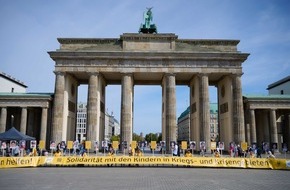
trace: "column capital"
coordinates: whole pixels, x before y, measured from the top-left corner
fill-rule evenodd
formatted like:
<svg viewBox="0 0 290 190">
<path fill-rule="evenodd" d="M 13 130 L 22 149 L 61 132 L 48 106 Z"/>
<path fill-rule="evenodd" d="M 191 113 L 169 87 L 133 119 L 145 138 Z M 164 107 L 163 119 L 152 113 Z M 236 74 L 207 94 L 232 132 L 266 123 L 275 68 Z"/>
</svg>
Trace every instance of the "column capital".
<svg viewBox="0 0 290 190">
<path fill-rule="evenodd" d="M 164 73 L 163 78 L 162 76 L 162 81 L 165 80 L 165 77 L 170 77 L 171 76 L 175 77 L 177 75 L 174 73 Z"/>
<path fill-rule="evenodd" d="M 233 73 L 229 74 L 230 77 L 233 78 L 240 77 L 245 73 Z"/>
<path fill-rule="evenodd" d="M 176 76 L 176 73 L 164 73 L 164 76 Z"/>
<path fill-rule="evenodd" d="M 121 72 L 122 78 L 121 80 L 123 80 L 123 77 L 131 77 L 131 80 L 135 81 L 134 80 L 134 74 L 131 72 Z M 134 86 L 134 81 L 133 84 Z"/>
<path fill-rule="evenodd" d="M 120 72 L 122 76 L 132 76 L 133 78 L 133 73 L 131 72 Z"/>
<path fill-rule="evenodd" d="M 101 74 L 99 72 L 95 72 L 87 71 L 87 74 L 90 76 L 99 76 Z"/>
<path fill-rule="evenodd" d="M 65 76 L 66 74 L 66 72 L 58 71 L 52 71 L 56 74 L 54 75 L 60 75 Z"/>
<path fill-rule="evenodd" d="M 197 73 L 197 76 L 200 77 L 207 76 L 207 78 L 209 74 L 207 73 Z"/>
</svg>

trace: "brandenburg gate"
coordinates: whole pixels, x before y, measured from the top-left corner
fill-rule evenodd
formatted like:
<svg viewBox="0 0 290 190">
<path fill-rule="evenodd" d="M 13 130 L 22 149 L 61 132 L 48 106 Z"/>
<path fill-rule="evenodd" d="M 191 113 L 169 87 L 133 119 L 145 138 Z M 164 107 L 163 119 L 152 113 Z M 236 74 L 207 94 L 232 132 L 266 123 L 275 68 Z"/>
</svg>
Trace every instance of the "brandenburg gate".
<svg viewBox="0 0 290 190">
<path fill-rule="evenodd" d="M 190 89 L 190 139 L 196 141 L 206 141 L 206 148 L 210 151 L 210 130 L 209 85 L 217 86 L 217 91 L 219 110 L 219 121 L 220 141 L 226 143 L 235 142 L 239 143 L 245 141 L 245 129 L 241 86 L 242 64 L 247 58 L 249 54 L 237 51 L 238 40 L 224 40 L 178 39 L 177 35 L 170 33 L 149 34 L 143 33 L 124 33 L 118 38 L 59 38 L 60 48 L 54 51 L 48 52 L 50 56 L 55 62 L 55 92 L 52 123 L 52 140 L 57 142 L 75 139 L 77 93 L 79 84 L 88 84 L 87 121 L 87 140 L 100 142 L 104 139 L 105 103 L 106 85 L 121 84 L 121 92 L 121 101 L 121 141 L 127 141 L 129 145 L 132 141 L 133 125 L 134 85 L 162 85 L 162 104 L 160 108 L 162 112 L 162 140 L 166 141 L 167 148 L 171 140 L 176 142 L 176 85 L 187 85 Z"/>
</svg>

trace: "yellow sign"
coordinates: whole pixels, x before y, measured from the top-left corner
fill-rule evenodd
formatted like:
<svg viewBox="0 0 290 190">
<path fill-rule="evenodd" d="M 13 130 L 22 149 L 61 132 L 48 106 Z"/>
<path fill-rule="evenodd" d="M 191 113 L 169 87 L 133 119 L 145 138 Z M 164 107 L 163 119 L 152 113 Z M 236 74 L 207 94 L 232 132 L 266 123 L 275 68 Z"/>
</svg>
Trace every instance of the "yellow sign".
<svg viewBox="0 0 290 190">
<path fill-rule="evenodd" d="M 211 142 L 211 150 L 215 150 L 217 147 L 216 146 L 216 142 Z"/>
<path fill-rule="evenodd" d="M 73 147 L 73 141 L 67 141 L 67 147 L 68 149 L 72 149 Z"/>
<path fill-rule="evenodd" d="M 131 146 L 134 150 L 136 147 L 136 143 L 137 145 L 136 141 L 132 141 L 131 144 Z"/>
<path fill-rule="evenodd" d="M 154 149 L 155 151 L 156 147 L 156 141 L 151 141 L 151 149 Z"/>
<path fill-rule="evenodd" d="M 187 141 L 182 141 L 181 144 L 181 149 L 185 150 L 186 148 L 187 150 Z"/>
<path fill-rule="evenodd" d="M 246 151 L 247 149 L 247 142 L 241 142 L 241 147 L 243 151 Z"/>
<path fill-rule="evenodd" d="M 85 149 L 91 149 L 91 141 L 85 141 Z"/>
<path fill-rule="evenodd" d="M 39 149 L 45 149 L 45 141 L 44 140 L 40 140 L 39 143 Z"/>
<path fill-rule="evenodd" d="M 85 157 L 73 156 L 69 156 L 51 157 L 43 156 L 37 157 L 0 157 L 0 168 L 32 167 L 43 166 L 76 166 L 79 164 L 90 166 L 100 166 L 110 164 L 117 164 L 121 165 L 128 164 L 153 165 L 175 165 L 197 167 L 208 167 L 231 168 L 246 168 L 269 169 L 286 169 L 290 170 L 290 160 L 282 159 L 253 158 L 239 158 L 221 157 L 217 158 L 213 157 L 171 157 L 157 156 L 159 157 L 151 156 L 132 157 L 126 156 L 116 156 L 112 157 L 104 156 L 89 156 Z"/>
<path fill-rule="evenodd" d="M 118 149 L 119 145 L 119 142 L 117 141 L 113 141 L 112 145 L 113 149 L 116 149 L 114 150 Z"/>
</svg>

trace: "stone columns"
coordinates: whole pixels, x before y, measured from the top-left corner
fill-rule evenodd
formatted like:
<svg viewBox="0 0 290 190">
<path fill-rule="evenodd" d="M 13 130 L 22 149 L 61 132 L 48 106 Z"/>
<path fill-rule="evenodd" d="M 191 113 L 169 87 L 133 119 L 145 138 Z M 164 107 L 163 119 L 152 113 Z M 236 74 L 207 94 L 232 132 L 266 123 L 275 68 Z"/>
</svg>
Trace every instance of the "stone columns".
<svg viewBox="0 0 290 190">
<path fill-rule="evenodd" d="M 47 125 L 47 120 L 48 108 L 44 107 L 42 109 L 41 121 L 40 134 L 40 140 L 44 140 L 42 141 L 46 142 Z"/>
<path fill-rule="evenodd" d="M 6 128 L 7 116 L 7 109 L 6 107 L 2 107 L 1 110 L 0 126 L 0 133 L 1 133 L 5 132 Z"/>
<path fill-rule="evenodd" d="M 199 103 L 199 99 L 200 95 L 199 90 L 199 80 L 198 76 L 195 76 L 191 79 L 190 84 L 190 140 L 192 141 L 196 141 L 197 145 L 196 146 L 197 149 L 199 147 L 200 137 L 200 128 L 199 113 L 198 109 L 200 104 Z"/>
<path fill-rule="evenodd" d="M 288 151 L 290 148 L 290 114 L 286 116 L 288 117 L 288 119 L 286 125 L 286 135 L 285 136 L 287 140 L 284 141 L 286 142 L 288 146 Z"/>
<path fill-rule="evenodd" d="M 242 96 L 241 77 L 240 75 L 234 75 L 232 76 L 233 94 L 233 121 L 234 137 L 234 141 L 239 143 L 241 142 L 245 142 L 245 133 L 244 118 L 243 101 Z"/>
<path fill-rule="evenodd" d="M 252 109 L 250 111 L 250 120 L 251 122 L 250 127 L 251 139 L 251 143 L 257 143 L 256 127 L 255 115 L 255 111 L 256 110 Z"/>
<path fill-rule="evenodd" d="M 163 79 L 164 81 L 163 86 L 165 94 L 163 94 L 164 104 L 164 118 L 166 134 L 166 148 L 168 152 L 170 148 L 170 141 L 175 141 L 176 143 L 176 129 L 177 131 L 176 124 L 176 89 L 175 91 L 176 86 L 175 79 L 175 75 L 173 74 L 165 74 Z"/>
<path fill-rule="evenodd" d="M 270 143 L 270 135 L 269 122 L 269 118 L 268 114 L 269 116 L 269 112 L 268 110 L 264 110 L 263 113 L 263 126 L 264 130 L 263 135 L 263 141 L 266 142 Z"/>
<path fill-rule="evenodd" d="M 21 117 L 20 132 L 24 134 L 26 134 L 27 122 L 27 109 L 26 107 L 22 107 L 21 116 Z"/>
<path fill-rule="evenodd" d="M 247 142 L 249 146 L 251 143 L 251 135 L 250 124 L 246 124 L 247 136 Z"/>
<path fill-rule="evenodd" d="M 54 142 L 58 143 L 62 141 L 62 131 L 63 125 L 64 105 L 64 100 L 65 80 L 65 73 L 57 72 L 55 72 L 56 76 L 55 87 L 55 94 L 53 108 L 52 127 L 52 136 L 51 140 L 56 141 Z"/>
<path fill-rule="evenodd" d="M 201 133 L 200 131 L 201 136 L 200 140 L 206 142 L 206 152 L 210 152 L 210 141 L 211 143 L 210 134 L 210 115 L 209 100 L 209 96 L 208 87 L 209 89 L 208 76 L 206 75 L 202 74 L 198 77 L 200 77 L 200 88 L 199 86 L 200 91 L 200 95 L 199 99 L 200 105 L 200 121 Z"/>
<path fill-rule="evenodd" d="M 99 141 L 99 129 L 98 125 L 99 121 L 99 117 L 98 113 L 99 109 L 99 104 L 100 98 L 98 93 L 99 75 L 98 73 L 90 73 L 88 88 L 88 96 L 87 115 L 87 140 L 90 141 Z"/>
<path fill-rule="evenodd" d="M 276 117 L 276 111 L 275 109 L 271 109 L 270 112 L 270 125 L 271 143 L 270 141 L 271 145 L 273 143 L 277 143 L 277 147 L 278 145 L 277 149 L 277 151 L 279 146 L 280 146 L 278 143 L 278 135 Z"/>
<path fill-rule="evenodd" d="M 131 143 L 133 134 L 133 77 L 131 73 L 124 73 L 122 77 L 121 97 L 121 132 L 121 142 L 127 141 L 128 148 Z"/>
</svg>

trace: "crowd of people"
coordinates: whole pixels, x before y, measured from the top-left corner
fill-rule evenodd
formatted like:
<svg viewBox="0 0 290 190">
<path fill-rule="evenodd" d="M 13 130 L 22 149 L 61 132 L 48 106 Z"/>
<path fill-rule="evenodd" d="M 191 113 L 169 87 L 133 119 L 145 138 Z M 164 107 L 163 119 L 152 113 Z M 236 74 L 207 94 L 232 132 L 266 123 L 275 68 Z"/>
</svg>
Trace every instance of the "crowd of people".
<svg viewBox="0 0 290 190">
<path fill-rule="evenodd" d="M 9 142 L 1 142 L 1 156 L 9 156 L 13 157 L 18 156 L 48 156 L 49 154 L 55 156 L 63 156 L 70 155 L 87 156 L 87 149 L 86 145 L 84 141 L 80 143 L 78 141 L 74 141 L 70 148 L 66 145 L 65 141 L 60 142 L 57 144 L 53 141 L 50 142 L 49 150 L 39 148 L 35 141 L 31 141 L 29 142 L 13 140 Z M 276 151 L 275 146 L 270 149 L 268 144 L 263 144 L 262 146 L 258 146 L 254 143 L 252 146 L 248 146 L 246 150 L 243 150 L 241 146 L 238 144 L 231 143 L 229 146 L 228 155 L 230 157 L 239 157 L 258 158 L 262 158 L 262 153 L 266 155 L 263 157 L 270 158 L 275 158 L 274 152 Z M 170 145 L 172 156 L 179 156 L 182 151 L 185 157 L 190 157 L 195 156 L 196 151 L 196 142 L 190 142 L 189 146 L 185 149 L 181 150 L 180 144 L 172 141 Z M 224 154 L 225 155 L 224 143 L 218 143 L 217 147 L 210 153 L 206 154 L 206 145 L 204 141 L 200 142 L 199 152 L 200 156 L 210 156 L 211 153 L 215 157 L 220 157 Z M 98 150 L 98 142 L 94 142 L 94 153 L 103 152 L 104 155 L 113 156 L 116 154 L 116 150 L 113 148 L 112 144 L 106 141 L 102 141 L 102 150 Z M 145 152 L 145 145 L 137 144 L 133 148 L 129 144 L 128 151 L 128 156 L 143 156 Z M 160 147 L 162 154 L 166 148 L 165 142 L 161 143 Z M 126 148 L 127 150 L 127 146 L 122 146 Z"/>
<path fill-rule="evenodd" d="M 269 147 L 270 146 L 264 145 L 261 147 L 254 144 L 251 146 L 247 146 L 247 149 L 245 150 L 243 150 L 239 144 L 231 144 L 230 147 L 229 151 L 230 157 L 241 157 L 258 158 L 262 158 L 262 154 L 264 153 L 265 154 L 267 158 L 275 158 L 274 152 L 276 151 L 276 147 L 274 146 L 271 151 Z"/>
<path fill-rule="evenodd" d="M 31 140 L 29 145 L 28 146 L 26 141 L 21 141 L 11 140 L 10 142 L 2 141 L 1 144 L 1 156 L 11 157 L 26 156 L 38 156 L 43 154 L 43 156 L 45 152 L 42 153 L 36 145 L 36 141 L 34 139 L 32 142 Z"/>
</svg>

